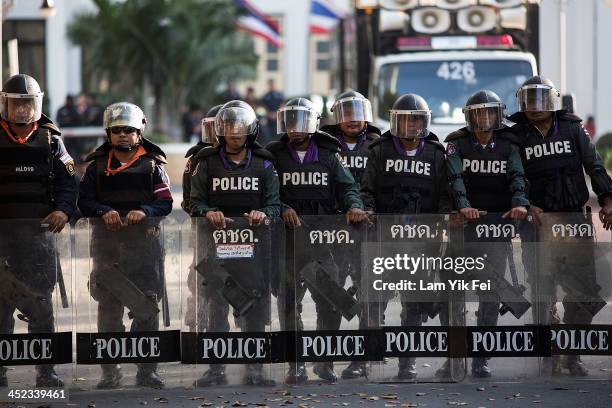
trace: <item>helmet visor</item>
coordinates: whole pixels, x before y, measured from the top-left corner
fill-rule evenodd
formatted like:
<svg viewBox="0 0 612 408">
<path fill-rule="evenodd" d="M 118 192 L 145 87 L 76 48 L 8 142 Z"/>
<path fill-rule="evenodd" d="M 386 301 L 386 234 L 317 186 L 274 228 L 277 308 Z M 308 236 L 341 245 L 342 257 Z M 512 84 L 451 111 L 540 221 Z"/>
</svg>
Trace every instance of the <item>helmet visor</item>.
<svg viewBox="0 0 612 408">
<path fill-rule="evenodd" d="M 243 136 L 254 134 L 257 130 L 257 119 L 256 115 L 252 109 L 246 109 L 242 107 L 228 107 L 219 111 L 215 118 L 214 125 L 214 133 L 220 137 Z"/>
<path fill-rule="evenodd" d="M 333 111 L 336 124 L 357 121 L 372 122 L 372 109 L 370 101 L 366 99 L 352 97 L 337 100 L 332 109 Z"/>
<path fill-rule="evenodd" d="M 317 112 L 308 108 L 291 106 L 282 108 L 277 112 L 277 133 L 281 134 L 286 133 L 307 133 L 311 134 L 316 132 L 319 120 L 319 116 Z"/>
<path fill-rule="evenodd" d="M 527 86 L 521 87 L 517 93 L 518 109 L 521 112 L 543 112 L 560 110 L 562 105 L 560 92 L 556 89 L 540 85 L 529 85 Z"/>
<path fill-rule="evenodd" d="M 496 103 L 473 105 L 469 106 L 464 109 L 465 118 L 468 130 L 472 132 L 485 132 L 497 130 L 503 128 L 503 121 L 505 114 L 505 107 L 503 104 Z"/>
<path fill-rule="evenodd" d="M 215 128 L 215 117 L 210 117 L 206 118 L 203 118 L 201 122 L 201 138 L 202 142 L 207 143 L 212 143 L 216 139 Z"/>
<path fill-rule="evenodd" d="M 390 133 L 394 136 L 400 138 L 407 139 L 424 138 L 428 136 L 431 119 L 431 111 L 390 110 Z"/>
<path fill-rule="evenodd" d="M 130 103 L 117 103 L 109 106 L 104 110 L 103 125 L 105 129 L 120 126 L 129 126 L 138 129 L 143 132 L 146 121 L 143 111 L 138 107 Z"/>
<path fill-rule="evenodd" d="M 1 92 L 0 95 L 0 114 L 7 122 L 14 123 L 21 123 L 26 124 L 36 122 L 41 118 L 42 112 L 43 93 L 31 94 L 14 94 Z"/>
</svg>

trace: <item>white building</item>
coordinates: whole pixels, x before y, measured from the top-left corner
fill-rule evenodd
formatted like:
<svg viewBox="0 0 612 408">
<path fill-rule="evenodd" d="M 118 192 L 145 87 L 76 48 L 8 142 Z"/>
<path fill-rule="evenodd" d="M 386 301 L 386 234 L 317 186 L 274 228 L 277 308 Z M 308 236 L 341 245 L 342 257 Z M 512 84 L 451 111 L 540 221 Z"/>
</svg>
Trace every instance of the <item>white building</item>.
<svg viewBox="0 0 612 408">
<path fill-rule="evenodd" d="M 309 32 L 310 0 L 293 0 L 289 1 L 271 0 L 251 0 L 252 4 L 262 12 L 272 17 L 279 23 L 283 44 L 281 49 L 269 46 L 265 40 L 259 37 L 253 37 L 257 54 L 261 57 L 257 69 L 257 79 L 253 81 L 246 81 L 241 84 L 241 89 L 251 85 L 258 96 L 267 91 L 267 79 L 275 79 L 278 88 L 283 90 L 286 97 L 309 94 L 329 94 L 330 80 L 329 69 L 332 57 L 331 53 L 330 36 L 326 34 L 314 34 Z M 335 0 L 339 4 L 347 8 L 350 0 Z"/>
<path fill-rule="evenodd" d="M 612 37 L 612 0 L 542 0 L 540 18 L 540 73 L 549 77 L 560 87 L 561 81 L 559 36 L 559 12 L 561 2 L 567 2 L 567 37 L 566 92 L 575 93 L 577 100 L 577 113 L 582 116 L 595 115 L 599 135 L 612 130 L 612 117 L 608 103 L 612 100 L 612 77 L 609 73 L 612 65 L 612 54 L 609 42 Z M 257 81 L 241 85 L 253 85 L 257 94 L 265 93 L 267 78 L 275 78 L 278 86 L 288 96 L 313 93 L 327 93 L 329 89 L 329 76 L 325 67 L 330 57 L 327 36 L 309 34 L 309 18 L 310 0 L 252 0 L 254 5 L 280 22 L 284 46 L 278 50 L 267 46 L 265 41 L 255 38 L 256 50 L 260 56 Z M 74 14 L 93 8 L 90 0 L 63 0 L 55 2 L 56 14 L 44 24 L 44 38 L 39 45 L 44 48 L 45 86 L 50 103 L 49 111 L 54 115 L 68 93 L 78 93 L 81 89 L 81 62 L 79 49 L 71 45 L 66 36 L 66 26 Z M 14 22 L 43 22 L 39 14 L 40 0 L 18 0 L 6 16 L 3 42 L 7 41 L 6 30 Z M 351 0 L 338 0 L 345 3 Z"/>
<path fill-rule="evenodd" d="M 13 5 L 8 12 L 3 25 L 2 46 L 5 47 L 11 33 L 7 33 L 7 28 L 16 27 L 20 46 L 20 67 L 22 73 L 34 74 L 44 87 L 48 103 L 48 113 L 54 118 L 57 111 L 63 104 L 67 94 L 78 94 L 81 90 L 81 56 L 80 49 L 72 45 L 68 39 L 66 33 L 67 26 L 73 15 L 90 10 L 94 10 L 91 0 L 65 0 L 55 1 L 55 14 L 45 21 L 40 13 L 41 0 L 19 0 L 12 1 Z M 27 29 L 27 24 L 41 27 L 43 35 L 42 41 L 38 45 L 38 40 L 34 37 L 29 45 L 19 29 L 19 25 Z M 39 75 L 35 70 L 33 62 L 24 50 L 30 45 L 32 53 L 44 55 L 44 75 L 41 80 Z M 8 73 L 7 62 L 3 60 L 3 80 L 6 80 Z"/>
</svg>

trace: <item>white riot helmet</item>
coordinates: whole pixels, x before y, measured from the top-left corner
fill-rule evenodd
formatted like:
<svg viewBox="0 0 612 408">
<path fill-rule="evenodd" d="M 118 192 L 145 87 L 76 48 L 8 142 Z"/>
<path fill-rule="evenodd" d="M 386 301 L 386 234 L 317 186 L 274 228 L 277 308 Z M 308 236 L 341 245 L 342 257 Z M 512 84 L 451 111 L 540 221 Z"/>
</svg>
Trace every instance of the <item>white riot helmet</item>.
<svg viewBox="0 0 612 408">
<path fill-rule="evenodd" d="M 103 116 L 103 125 L 106 131 L 108 139 L 111 144 L 111 133 L 122 133 L 129 134 L 135 132 L 139 135 L 138 140 L 135 144 L 128 144 L 124 142 L 112 147 L 118 150 L 126 152 L 138 147 L 142 141 L 142 135 L 144 131 L 146 123 L 146 118 L 141 108 L 134 104 L 126 102 L 119 102 L 109 105 L 105 110 Z"/>
<path fill-rule="evenodd" d="M 103 116 L 103 125 L 106 130 L 115 127 L 129 127 L 137 129 L 141 134 L 143 133 L 147 122 L 144 113 L 141 108 L 134 104 L 127 102 L 119 102 L 109 105 L 105 110 Z"/>
</svg>

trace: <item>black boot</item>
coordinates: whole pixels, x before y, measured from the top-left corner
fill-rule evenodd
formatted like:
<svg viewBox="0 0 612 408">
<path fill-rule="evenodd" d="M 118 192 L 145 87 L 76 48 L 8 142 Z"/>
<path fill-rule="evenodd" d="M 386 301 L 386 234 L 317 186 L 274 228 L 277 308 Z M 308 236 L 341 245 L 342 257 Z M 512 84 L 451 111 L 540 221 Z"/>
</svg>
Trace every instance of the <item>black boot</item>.
<svg viewBox="0 0 612 408">
<path fill-rule="evenodd" d="M 300 363 L 296 364 L 290 362 L 288 371 L 285 378 L 285 384 L 300 384 L 305 383 L 308 379 L 308 377 L 304 363 Z"/>
<path fill-rule="evenodd" d="M 249 364 L 246 368 L 246 372 L 244 378 L 244 384 L 248 385 L 263 386 L 271 386 L 275 385 L 275 381 L 268 378 L 264 375 L 261 364 Z"/>
<path fill-rule="evenodd" d="M 571 376 L 588 376 L 588 370 L 581 361 L 580 356 L 576 355 L 568 355 L 567 358 L 567 366 Z"/>
<path fill-rule="evenodd" d="M 557 376 L 561 374 L 562 368 L 562 362 L 560 356 L 556 355 L 557 356 L 545 357 L 542 358 L 542 371 L 544 375 L 548 375 Z"/>
<path fill-rule="evenodd" d="M 63 387 L 64 383 L 59 377 L 55 371 L 52 365 L 41 365 L 36 367 L 37 374 L 36 377 L 36 387 Z"/>
<path fill-rule="evenodd" d="M 0 387 L 7 387 L 8 385 L 7 374 L 6 376 L 7 369 L 6 367 L 0 366 Z"/>
<path fill-rule="evenodd" d="M 482 357 L 472 358 L 472 375 L 477 378 L 486 378 L 491 377 L 491 371 L 487 364 L 487 359 Z"/>
<path fill-rule="evenodd" d="M 447 358 L 443 364 L 435 373 L 435 377 L 440 378 L 450 378 L 451 374 L 450 359 Z"/>
<path fill-rule="evenodd" d="M 138 371 L 136 377 L 136 385 L 146 387 L 158 389 L 164 388 L 165 384 L 162 378 L 156 373 L 157 364 L 152 364 L 138 364 Z"/>
<path fill-rule="evenodd" d="M 341 376 L 342 379 L 353 379 L 367 376 L 366 362 L 352 362 L 342 371 Z"/>
<path fill-rule="evenodd" d="M 113 389 L 119 387 L 122 376 L 120 369 L 120 366 L 111 364 L 106 364 L 101 366 L 102 370 L 102 376 L 100 381 L 98 382 L 97 387 L 99 389 Z"/>
<path fill-rule="evenodd" d="M 435 372 L 435 377 L 445 379 L 453 378 L 456 376 L 462 378 L 464 377 L 464 372 L 465 368 L 464 359 L 455 359 L 454 363 L 451 370 L 451 359 L 446 359 L 442 366 Z"/>
<path fill-rule="evenodd" d="M 333 362 L 326 362 L 322 363 L 316 363 L 312 371 L 320 378 L 329 383 L 333 383 L 337 382 L 337 376 L 333 370 Z"/>
<path fill-rule="evenodd" d="M 408 380 L 417 378 L 416 365 L 416 358 L 399 358 L 399 368 L 398 372 L 397 379 L 404 380 Z"/>
<path fill-rule="evenodd" d="M 225 373 L 225 365 L 214 364 L 216 365 L 210 365 L 210 368 L 198 379 L 194 383 L 194 387 L 205 387 L 217 385 L 223 385 L 227 384 L 227 379 Z"/>
</svg>

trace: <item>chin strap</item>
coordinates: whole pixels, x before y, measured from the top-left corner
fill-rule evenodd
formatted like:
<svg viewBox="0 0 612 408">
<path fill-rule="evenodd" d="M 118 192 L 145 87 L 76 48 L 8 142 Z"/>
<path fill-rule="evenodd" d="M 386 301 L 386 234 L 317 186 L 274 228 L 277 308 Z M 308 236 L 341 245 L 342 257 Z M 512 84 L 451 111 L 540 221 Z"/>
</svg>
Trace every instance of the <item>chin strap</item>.
<svg viewBox="0 0 612 408">
<path fill-rule="evenodd" d="M 228 152 L 227 150 L 227 146 L 228 145 L 224 144 L 223 149 L 224 153 L 229 156 L 237 155 L 247 148 L 248 142 L 247 142 L 239 148 L 237 152 Z"/>
<path fill-rule="evenodd" d="M 135 144 L 131 145 L 115 145 L 111 143 L 110 134 L 108 137 L 108 141 L 111 145 L 111 147 L 117 151 L 122 152 L 129 152 L 139 147 L 142 143 L 142 137 L 139 133 L 139 137 L 138 140 Z"/>
</svg>

